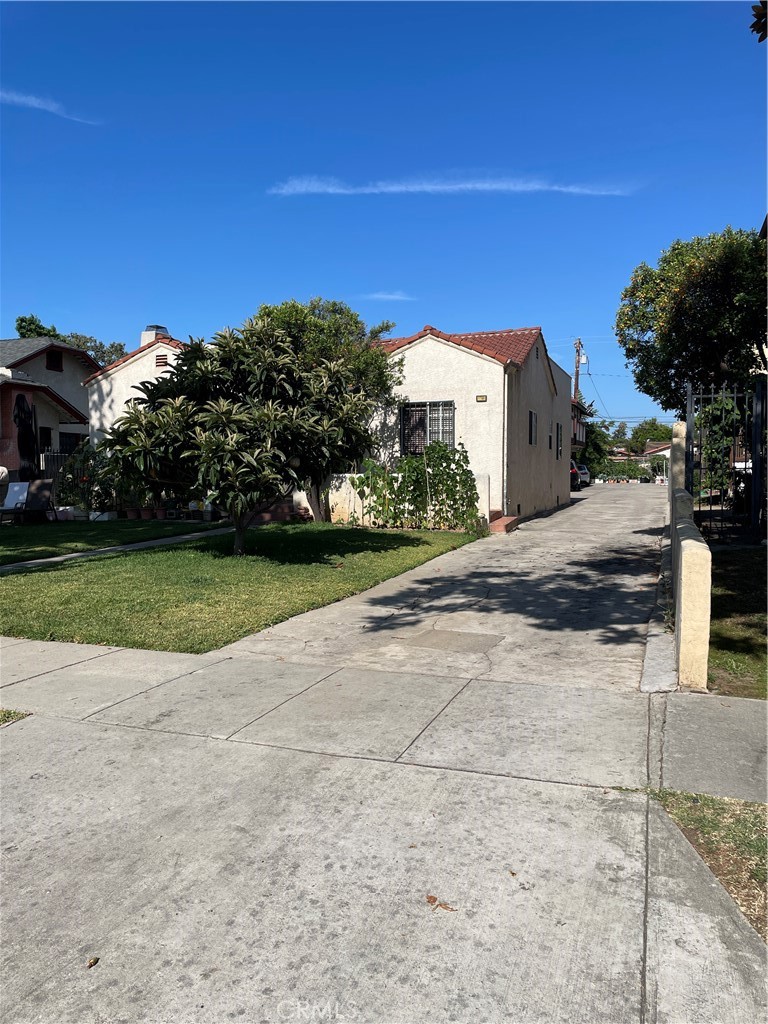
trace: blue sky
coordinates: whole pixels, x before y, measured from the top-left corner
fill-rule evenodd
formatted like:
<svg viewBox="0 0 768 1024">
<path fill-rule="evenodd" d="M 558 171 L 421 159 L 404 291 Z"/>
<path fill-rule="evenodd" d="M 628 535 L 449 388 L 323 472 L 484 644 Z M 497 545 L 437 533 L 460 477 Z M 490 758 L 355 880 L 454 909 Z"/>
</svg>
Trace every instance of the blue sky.
<svg viewBox="0 0 768 1024">
<path fill-rule="evenodd" d="M 657 413 L 652 401 L 637 394 L 611 331 L 621 291 L 639 261 L 654 262 L 671 240 L 733 227 L 759 227 L 765 214 L 765 48 L 750 31 L 751 3 L 515 3 L 10 3 L 2 8 L 2 337 L 13 337 L 15 316 L 33 311 L 47 323 L 135 346 L 145 323 L 165 323 L 176 337 L 205 336 L 240 322 L 262 303 L 319 295 L 348 301 L 370 323 L 390 318 L 405 335 L 428 323 L 449 332 L 541 325 L 553 357 L 571 372 L 575 336 L 584 339 L 591 376 L 582 375 L 583 393 L 616 420 Z"/>
</svg>

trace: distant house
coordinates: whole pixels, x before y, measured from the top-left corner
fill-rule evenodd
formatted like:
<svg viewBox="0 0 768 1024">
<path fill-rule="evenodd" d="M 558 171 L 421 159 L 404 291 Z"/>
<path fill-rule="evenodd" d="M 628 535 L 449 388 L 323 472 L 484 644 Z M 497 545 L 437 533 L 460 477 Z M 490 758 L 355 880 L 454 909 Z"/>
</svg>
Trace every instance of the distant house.
<svg viewBox="0 0 768 1024">
<path fill-rule="evenodd" d="M 185 347 L 185 343 L 171 337 L 164 326 L 149 324 L 141 334 L 139 347 L 106 367 L 99 368 L 84 381 L 87 392 L 87 403 L 91 443 L 95 444 L 110 430 L 116 419 L 124 414 L 126 403 L 131 399 L 139 397 L 136 386 L 143 382 L 153 380 L 165 373 Z"/>
<path fill-rule="evenodd" d="M 588 410 L 584 403 L 577 399 L 571 398 L 571 457 L 578 462 L 580 454 L 586 443 L 586 419 L 588 415 Z"/>
<path fill-rule="evenodd" d="M 394 423 L 391 419 L 381 429 L 385 455 L 419 454 L 427 444 L 438 439 L 452 445 L 461 442 L 467 450 L 473 472 L 481 483 L 481 511 L 487 502 L 491 518 L 527 516 L 569 503 L 570 416 L 570 376 L 549 357 L 540 327 L 448 334 L 428 325 L 410 337 L 387 339 L 381 343 L 392 359 L 402 360 L 403 383 L 397 390 L 402 400 Z"/>
<path fill-rule="evenodd" d="M 87 376 L 100 368 L 87 352 L 48 337 L 0 340 L 0 464 L 8 469 L 11 480 L 31 480 L 45 472 L 44 455 L 51 450 L 69 453 L 88 435 L 88 404 L 82 385 Z"/>
</svg>

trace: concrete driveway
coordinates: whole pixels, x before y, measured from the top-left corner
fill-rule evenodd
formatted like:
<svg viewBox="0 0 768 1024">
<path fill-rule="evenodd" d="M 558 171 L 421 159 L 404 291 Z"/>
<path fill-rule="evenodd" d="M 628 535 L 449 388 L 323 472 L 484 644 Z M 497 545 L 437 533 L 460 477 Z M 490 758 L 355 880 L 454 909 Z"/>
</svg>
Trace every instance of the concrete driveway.
<svg viewBox="0 0 768 1024">
<path fill-rule="evenodd" d="M 267 1022 L 320 1020 L 398 1024 L 422 1022 L 755 1022 L 764 1020 L 764 946 L 676 828 L 645 794 L 620 791 L 686 779 L 686 788 L 760 788 L 760 747 L 750 700 L 717 709 L 711 697 L 651 696 L 638 692 L 646 626 L 653 604 L 663 496 L 655 487 L 592 488 L 567 511 L 461 549 L 358 596 L 202 657 L 9 640 L 3 647 L 1 704 L 36 713 L 2 730 L 4 1020 L 10 1022 Z M 714 737 L 703 764 L 692 740 L 703 727 Z M 745 730 L 751 745 L 735 769 L 733 747 Z"/>
</svg>

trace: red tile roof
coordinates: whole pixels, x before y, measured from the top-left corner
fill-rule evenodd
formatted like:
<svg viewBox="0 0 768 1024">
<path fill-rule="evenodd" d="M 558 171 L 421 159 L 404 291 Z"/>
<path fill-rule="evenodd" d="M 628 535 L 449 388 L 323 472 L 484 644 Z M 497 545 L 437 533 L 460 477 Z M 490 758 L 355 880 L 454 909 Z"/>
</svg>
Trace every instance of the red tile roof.
<svg viewBox="0 0 768 1024">
<path fill-rule="evenodd" d="M 427 324 L 422 330 L 409 337 L 389 339 L 383 339 L 380 343 L 387 353 L 392 353 L 429 335 L 490 357 L 505 365 L 522 366 L 534 345 L 541 337 L 541 327 L 536 327 L 455 334 L 445 333 Z"/>
<path fill-rule="evenodd" d="M 100 369 L 85 380 L 82 384 L 85 386 L 95 379 L 160 343 L 182 350 L 187 347 L 185 343 L 167 336 L 160 335 L 146 344 L 136 349 L 110 364 Z"/>
</svg>

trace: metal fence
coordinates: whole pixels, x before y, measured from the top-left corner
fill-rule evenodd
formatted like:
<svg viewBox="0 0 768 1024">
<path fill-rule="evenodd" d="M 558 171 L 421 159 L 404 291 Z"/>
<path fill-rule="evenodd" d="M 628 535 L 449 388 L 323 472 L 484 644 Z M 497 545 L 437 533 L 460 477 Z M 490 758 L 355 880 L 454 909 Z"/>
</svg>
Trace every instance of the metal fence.
<svg viewBox="0 0 768 1024">
<path fill-rule="evenodd" d="M 764 381 L 753 391 L 730 387 L 695 391 L 689 386 L 687 396 L 685 488 L 693 495 L 695 521 L 707 539 L 723 541 L 758 540 L 766 536 L 766 386 Z"/>
<path fill-rule="evenodd" d="M 61 478 L 61 473 L 64 466 L 72 453 L 68 451 L 49 449 L 40 453 L 39 459 L 41 478 L 53 480 L 52 497 L 54 504 L 58 504 L 58 497 L 57 493 Z"/>
</svg>

